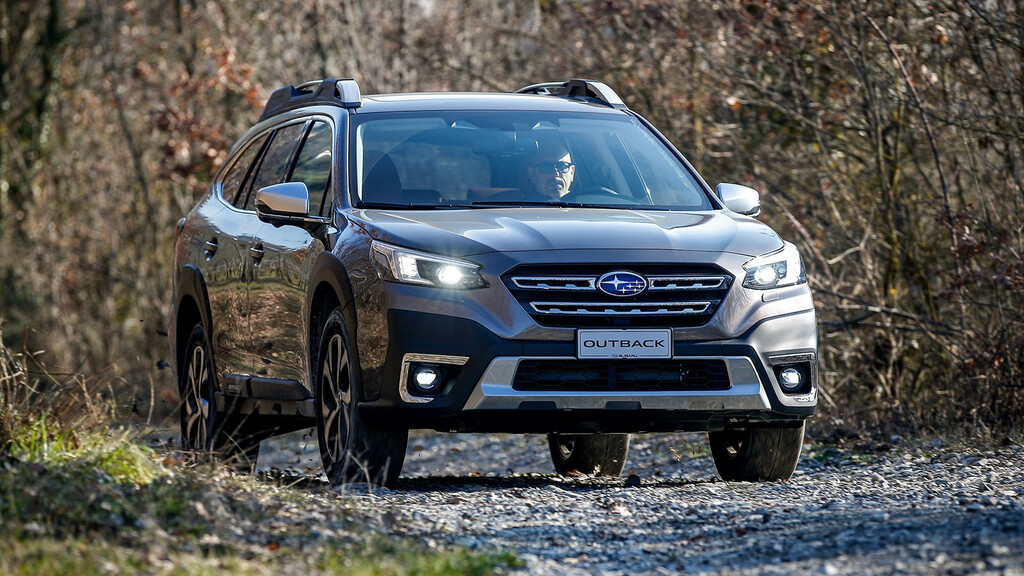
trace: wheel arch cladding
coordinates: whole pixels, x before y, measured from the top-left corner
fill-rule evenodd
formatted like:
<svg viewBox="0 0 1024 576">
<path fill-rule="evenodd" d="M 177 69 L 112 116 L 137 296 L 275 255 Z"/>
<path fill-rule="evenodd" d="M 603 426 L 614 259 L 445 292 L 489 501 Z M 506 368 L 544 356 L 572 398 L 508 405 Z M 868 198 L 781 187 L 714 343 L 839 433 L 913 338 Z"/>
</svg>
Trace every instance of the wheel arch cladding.
<svg viewBox="0 0 1024 576">
<path fill-rule="evenodd" d="M 209 340 L 213 338 L 210 320 L 212 316 L 209 306 L 206 288 L 201 272 L 195 266 L 190 265 L 183 268 L 179 274 L 177 285 L 178 302 L 175 323 L 175 334 L 174 351 L 175 369 L 180 371 L 184 357 L 184 349 L 192 332 L 192 327 L 198 324 L 202 325 Z M 211 357 L 211 364 L 216 360 Z"/>
<path fill-rule="evenodd" d="M 352 288 L 345 267 L 332 253 L 320 253 L 314 264 L 307 308 L 309 312 L 308 334 L 309 350 L 309 365 L 314 372 L 317 368 L 319 344 L 323 326 L 333 309 L 341 309 L 347 327 L 351 335 L 351 353 L 357 354 L 357 348 L 354 336 L 357 322 L 353 302 Z M 313 373 L 312 378 L 317 378 Z"/>
</svg>

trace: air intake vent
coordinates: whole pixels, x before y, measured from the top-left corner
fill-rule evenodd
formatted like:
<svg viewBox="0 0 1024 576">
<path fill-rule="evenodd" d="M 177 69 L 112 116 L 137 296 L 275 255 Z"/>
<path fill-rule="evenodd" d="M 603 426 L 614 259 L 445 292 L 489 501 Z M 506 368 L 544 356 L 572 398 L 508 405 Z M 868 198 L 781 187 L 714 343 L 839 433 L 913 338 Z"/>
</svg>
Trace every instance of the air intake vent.
<svg viewBox="0 0 1024 576">
<path fill-rule="evenodd" d="M 512 386 L 514 390 L 526 392 L 582 392 L 586 393 L 712 391 L 729 390 L 730 384 L 726 363 L 721 360 L 688 359 L 684 360 L 611 360 L 589 361 L 555 360 L 521 360 Z"/>
</svg>

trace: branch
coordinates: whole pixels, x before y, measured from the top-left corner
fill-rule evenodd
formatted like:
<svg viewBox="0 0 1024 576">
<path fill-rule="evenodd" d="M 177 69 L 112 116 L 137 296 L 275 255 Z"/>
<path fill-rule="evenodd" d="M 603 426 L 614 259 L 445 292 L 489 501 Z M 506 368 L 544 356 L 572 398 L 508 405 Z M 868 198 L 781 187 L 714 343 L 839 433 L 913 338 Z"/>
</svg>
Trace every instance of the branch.
<svg viewBox="0 0 1024 576">
<path fill-rule="evenodd" d="M 965 322 L 966 311 L 963 299 L 963 292 L 959 280 L 962 276 L 959 255 L 956 227 L 950 200 L 950 194 L 942 166 L 938 145 L 922 100 L 894 44 L 869 15 L 866 19 L 886 45 L 898 65 L 905 83 L 913 97 L 914 103 L 919 111 L 929 142 L 934 159 L 940 183 L 953 254 L 953 263 L 957 281 L 957 295 L 961 311 L 960 315 L 961 333 L 966 334 Z"/>
<path fill-rule="evenodd" d="M 848 306 L 840 305 L 835 308 L 839 310 L 861 310 L 877 314 L 880 313 L 912 320 L 924 324 L 939 327 L 952 332 L 964 333 L 964 330 L 956 328 L 946 323 L 937 321 L 897 309 L 877 305 L 868 301 L 832 290 L 818 288 L 813 290 L 817 293 L 827 294 L 859 305 L 857 306 Z"/>
</svg>

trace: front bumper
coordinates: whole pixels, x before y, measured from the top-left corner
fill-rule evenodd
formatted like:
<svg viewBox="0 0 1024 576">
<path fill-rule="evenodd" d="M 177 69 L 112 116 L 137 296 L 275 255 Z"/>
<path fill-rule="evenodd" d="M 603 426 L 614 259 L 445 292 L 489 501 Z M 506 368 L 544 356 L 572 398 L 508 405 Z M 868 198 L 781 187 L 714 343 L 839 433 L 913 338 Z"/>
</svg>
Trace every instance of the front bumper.
<svg viewBox="0 0 1024 576">
<path fill-rule="evenodd" d="M 380 377 L 380 399 L 361 404 L 362 413 L 368 418 L 403 427 L 457 431 L 504 432 L 635 432 L 716 430 L 745 422 L 797 422 L 813 415 L 817 404 L 816 323 L 813 308 L 763 320 L 735 339 L 708 341 L 685 339 L 674 338 L 671 361 L 707 360 L 724 362 L 728 375 L 728 387 L 713 390 L 643 391 L 594 390 L 586 391 L 525 391 L 514 387 L 517 369 L 526 360 L 547 360 L 571 365 L 577 361 L 574 331 L 567 329 L 563 340 L 527 340 L 502 338 L 471 319 L 394 309 L 387 312 L 388 350 Z M 419 362 L 437 362 L 447 370 L 448 380 L 437 395 L 417 393 L 410 380 L 410 370 Z M 797 394 L 784 393 L 775 372 L 780 361 L 802 360 L 808 367 L 809 384 Z"/>
</svg>

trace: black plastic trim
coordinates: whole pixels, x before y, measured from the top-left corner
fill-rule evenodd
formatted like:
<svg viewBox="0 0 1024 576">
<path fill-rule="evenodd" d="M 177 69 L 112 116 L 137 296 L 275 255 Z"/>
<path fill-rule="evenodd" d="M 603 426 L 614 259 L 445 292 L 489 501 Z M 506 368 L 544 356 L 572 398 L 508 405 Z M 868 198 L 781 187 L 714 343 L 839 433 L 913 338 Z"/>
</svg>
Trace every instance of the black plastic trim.
<svg viewBox="0 0 1024 576">
<path fill-rule="evenodd" d="M 358 108 L 362 103 L 354 98 L 360 97 L 357 85 L 353 79 L 335 79 L 330 78 L 319 81 L 318 85 L 314 82 L 303 84 L 297 87 L 293 85 L 288 85 L 274 91 L 269 99 L 259 119 L 261 122 L 278 114 L 317 104 L 326 104 L 348 109 Z M 340 92 L 338 82 L 352 82 L 356 92 L 351 96 Z M 315 90 L 310 88 L 316 86 Z"/>
</svg>

